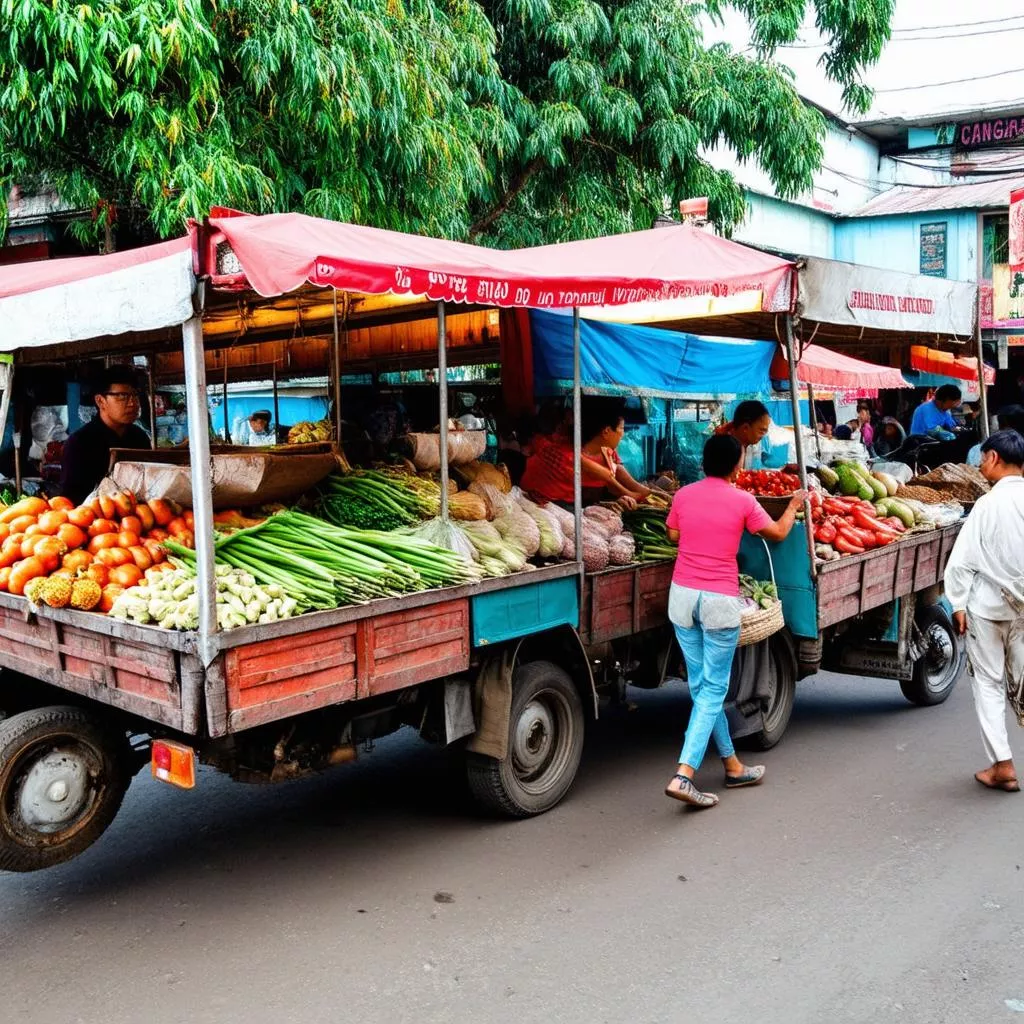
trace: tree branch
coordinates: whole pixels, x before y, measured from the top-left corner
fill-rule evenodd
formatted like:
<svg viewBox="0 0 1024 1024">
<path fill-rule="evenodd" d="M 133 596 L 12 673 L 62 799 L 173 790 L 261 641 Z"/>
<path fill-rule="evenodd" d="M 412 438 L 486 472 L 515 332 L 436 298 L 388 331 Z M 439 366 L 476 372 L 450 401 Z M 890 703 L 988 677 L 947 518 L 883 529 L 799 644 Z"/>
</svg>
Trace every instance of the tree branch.
<svg viewBox="0 0 1024 1024">
<path fill-rule="evenodd" d="M 467 239 L 471 241 L 477 236 L 489 228 L 505 213 L 528 183 L 544 166 L 544 159 L 537 156 L 513 176 L 506 191 L 499 201 L 493 205 L 491 209 L 470 226 Z"/>
</svg>

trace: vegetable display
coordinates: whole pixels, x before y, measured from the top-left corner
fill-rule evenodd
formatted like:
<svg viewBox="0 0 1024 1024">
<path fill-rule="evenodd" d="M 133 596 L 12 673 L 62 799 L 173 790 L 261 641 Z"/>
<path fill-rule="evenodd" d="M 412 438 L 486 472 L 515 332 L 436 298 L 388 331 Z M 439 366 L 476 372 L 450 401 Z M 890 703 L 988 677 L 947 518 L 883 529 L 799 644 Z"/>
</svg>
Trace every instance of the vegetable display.
<svg viewBox="0 0 1024 1024">
<path fill-rule="evenodd" d="M 635 539 L 637 560 L 642 562 L 663 560 L 677 557 L 679 547 L 668 540 L 666 522 L 669 510 L 665 508 L 655 508 L 642 505 L 633 510 L 628 510 L 623 513 L 623 522 Z"/>
<path fill-rule="evenodd" d="M 779 596 L 776 585 L 769 581 L 759 581 L 749 575 L 741 574 L 739 580 L 741 597 L 748 599 L 761 609 L 768 609 L 779 600 Z"/>
<path fill-rule="evenodd" d="M 393 477 L 370 471 L 359 471 L 347 474 L 333 474 L 321 486 L 321 496 L 317 505 L 317 513 L 333 525 L 364 529 L 393 530 L 412 525 L 418 521 L 437 514 L 439 507 L 439 487 L 437 500 L 433 500 L 414 490 L 400 477 Z"/>
<path fill-rule="evenodd" d="M 737 477 L 736 486 L 757 496 L 767 496 L 789 497 L 800 487 L 800 480 L 796 475 L 779 470 L 761 470 L 742 470 Z"/>
<path fill-rule="evenodd" d="M 174 562 L 148 570 L 143 581 L 118 595 L 109 613 L 112 617 L 140 624 L 155 624 L 163 628 L 177 630 L 193 630 L 197 628 L 199 611 L 195 569 L 186 562 Z M 222 631 L 253 623 L 268 623 L 291 617 L 298 613 L 298 602 L 285 594 L 283 588 L 276 584 L 260 585 L 253 575 L 218 563 L 215 568 L 217 621 Z"/>
</svg>

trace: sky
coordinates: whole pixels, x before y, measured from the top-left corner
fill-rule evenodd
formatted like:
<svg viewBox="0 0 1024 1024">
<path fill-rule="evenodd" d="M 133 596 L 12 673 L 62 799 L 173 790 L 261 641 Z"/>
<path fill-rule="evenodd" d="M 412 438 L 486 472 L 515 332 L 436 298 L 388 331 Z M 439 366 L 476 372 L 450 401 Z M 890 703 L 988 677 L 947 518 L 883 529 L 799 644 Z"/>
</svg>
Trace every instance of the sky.
<svg viewBox="0 0 1024 1024">
<path fill-rule="evenodd" d="M 866 119 L 894 116 L 913 116 L 978 108 L 998 108 L 1024 102 L 1024 2 L 1016 0 L 897 0 L 892 38 L 877 65 L 867 71 L 866 82 L 876 90 L 874 106 Z M 798 89 L 808 98 L 833 111 L 842 114 L 841 90 L 827 80 L 817 64 L 824 48 L 811 18 L 802 30 L 800 44 L 779 51 L 778 59 L 796 72 Z M 742 49 L 749 44 L 749 31 L 744 17 L 731 12 L 721 28 L 707 27 L 706 42 L 725 40 Z"/>
</svg>

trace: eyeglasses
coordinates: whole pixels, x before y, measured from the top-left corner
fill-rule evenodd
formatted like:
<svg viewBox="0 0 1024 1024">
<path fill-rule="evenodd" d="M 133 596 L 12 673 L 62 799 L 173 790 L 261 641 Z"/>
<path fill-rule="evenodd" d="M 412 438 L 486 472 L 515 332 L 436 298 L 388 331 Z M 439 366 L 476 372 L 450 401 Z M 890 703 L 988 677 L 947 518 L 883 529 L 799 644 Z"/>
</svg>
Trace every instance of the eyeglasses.
<svg viewBox="0 0 1024 1024">
<path fill-rule="evenodd" d="M 102 393 L 104 397 L 113 398 L 118 400 L 126 404 L 132 402 L 140 402 L 141 396 L 138 391 L 131 391 L 129 392 L 108 392 Z"/>
</svg>

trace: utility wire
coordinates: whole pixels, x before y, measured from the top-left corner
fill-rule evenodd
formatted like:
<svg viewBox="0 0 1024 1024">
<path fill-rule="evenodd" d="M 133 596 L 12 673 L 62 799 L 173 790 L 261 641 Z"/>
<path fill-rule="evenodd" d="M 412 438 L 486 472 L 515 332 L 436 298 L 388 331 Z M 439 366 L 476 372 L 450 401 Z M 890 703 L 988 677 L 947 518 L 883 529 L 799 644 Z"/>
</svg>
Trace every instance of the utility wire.
<svg viewBox="0 0 1024 1024">
<path fill-rule="evenodd" d="M 967 23 L 954 23 L 893 29 L 893 34 L 925 31 L 964 27 L 969 28 L 975 28 L 980 25 L 1001 24 L 1022 19 L 1021 15 L 992 19 L 983 19 Z"/>
<path fill-rule="evenodd" d="M 888 45 L 918 41 L 938 41 L 950 39 L 960 39 L 978 36 L 999 35 L 1015 32 L 1024 31 L 1024 23 L 1009 28 L 989 29 L 981 31 L 949 34 L 894 37 L 890 39 Z M 815 50 L 827 48 L 828 44 L 824 42 L 806 43 L 781 44 L 780 49 L 804 50 Z"/>
<path fill-rule="evenodd" d="M 963 84 L 1007 76 L 1024 72 L 1024 68 L 1019 69 L 1010 69 L 1005 71 L 955 80 L 926 83 L 901 87 L 894 87 L 873 90 L 876 94 L 897 93 L 902 92 L 936 88 L 956 84 Z"/>
</svg>

